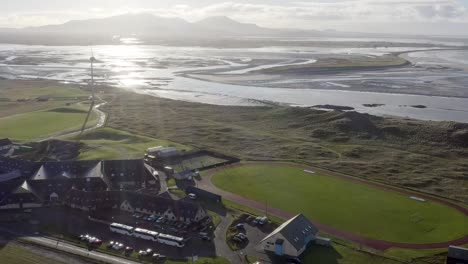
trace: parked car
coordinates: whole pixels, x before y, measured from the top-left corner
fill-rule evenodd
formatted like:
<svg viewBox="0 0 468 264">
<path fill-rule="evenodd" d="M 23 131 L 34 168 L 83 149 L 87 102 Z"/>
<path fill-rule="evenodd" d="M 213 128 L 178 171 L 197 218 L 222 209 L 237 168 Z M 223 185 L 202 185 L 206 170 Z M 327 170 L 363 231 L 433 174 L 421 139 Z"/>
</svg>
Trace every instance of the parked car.
<svg viewBox="0 0 468 264">
<path fill-rule="evenodd" d="M 90 245 L 99 246 L 101 245 L 103 241 L 95 237 L 93 237 L 89 239 L 88 242 Z"/>
<path fill-rule="evenodd" d="M 84 241 L 88 241 L 88 240 L 90 236 L 91 235 L 85 234 L 87 235 L 82 235 L 78 236 L 80 237 L 80 240 Z"/>
<path fill-rule="evenodd" d="M 156 223 L 164 223 L 164 219 L 165 221 L 164 217 L 160 216 L 162 217 L 160 217 L 156 219 Z"/>
<path fill-rule="evenodd" d="M 238 223 L 240 224 L 235 225 L 235 228 L 239 230 L 244 230 L 245 228 L 244 224 L 242 223 Z"/>
<path fill-rule="evenodd" d="M 258 225 L 261 225 L 262 226 L 266 224 L 267 222 L 268 224 L 268 218 L 265 216 L 261 217 L 259 217 L 258 221 Z"/>
<path fill-rule="evenodd" d="M 238 237 L 237 236 L 233 236 L 231 239 L 235 242 L 240 243 L 244 242 L 242 241 L 244 240 L 242 240 Z"/>
<path fill-rule="evenodd" d="M 146 251 L 148 255 L 152 255 L 153 254 L 153 250 L 150 248 L 149 247 Z"/>
<path fill-rule="evenodd" d="M 156 260 L 163 260 L 167 258 L 166 256 L 159 254 L 156 253 L 152 255 L 152 258 Z"/>
<path fill-rule="evenodd" d="M 148 256 L 148 254 L 146 250 L 139 250 L 138 253 L 139 256 L 143 257 L 144 256 Z"/>
<path fill-rule="evenodd" d="M 190 199 L 195 200 L 197 197 L 197 195 L 193 193 L 189 193 L 188 196 Z"/>
<path fill-rule="evenodd" d="M 211 241 L 212 239 L 210 236 L 206 235 L 204 236 L 203 236 L 200 238 L 204 241 Z"/>
<path fill-rule="evenodd" d="M 111 249 L 115 243 L 114 241 L 110 241 L 107 246 L 108 249 Z"/>
<path fill-rule="evenodd" d="M 121 243 L 117 243 L 117 242 L 112 246 L 112 250 L 113 249 L 117 251 L 119 251 L 125 248 L 125 246 Z"/>
<path fill-rule="evenodd" d="M 241 233 L 239 233 L 234 236 L 237 237 L 243 241 L 249 240 L 248 239 L 248 238 L 245 234 Z"/>
</svg>

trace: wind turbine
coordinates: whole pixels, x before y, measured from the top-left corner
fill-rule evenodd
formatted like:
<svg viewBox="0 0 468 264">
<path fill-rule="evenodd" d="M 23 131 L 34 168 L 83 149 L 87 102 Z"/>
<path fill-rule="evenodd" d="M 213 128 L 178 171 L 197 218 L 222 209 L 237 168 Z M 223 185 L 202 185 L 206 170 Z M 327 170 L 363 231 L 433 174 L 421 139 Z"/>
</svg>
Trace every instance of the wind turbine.
<svg viewBox="0 0 468 264">
<path fill-rule="evenodd" d="M 86 127 L 86 125 L 93 110 L 93 108 L 95 104 L 95 94 L 94 75 L 94 63 L 97 61 L 95 57 L 94 56 L 93 50 L 91 49 L 90 65 L 91 75 L 91 93 L 92 91 L 90 107 L 87 114 L 86 118 L 80 131 L 80 133 L 78 137 L 78 143 Z"/>
</svg>

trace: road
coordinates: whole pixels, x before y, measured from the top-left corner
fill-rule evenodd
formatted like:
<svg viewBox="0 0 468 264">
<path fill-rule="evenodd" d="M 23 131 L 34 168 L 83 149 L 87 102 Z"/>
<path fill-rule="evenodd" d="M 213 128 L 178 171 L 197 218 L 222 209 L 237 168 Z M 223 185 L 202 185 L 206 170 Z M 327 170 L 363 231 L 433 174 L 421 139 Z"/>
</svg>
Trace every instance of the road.
<svg viewBox="0 0 468 264">
<path fill-rule="evenodd" d="M 65 242 L 52 239 L 44 237 L 36 236 L 29 236 L 6 229 L 0 227 L 0 232 L 12 235 L 19 237 L 23 241 L 28 242 L 50 248 L 56 249 L 65 252 L 81 256 L 95 260 L 100 261 L 111 264 L 140 264 L 137 262 L 102 253 L 91 251 Z"/>
</svg>

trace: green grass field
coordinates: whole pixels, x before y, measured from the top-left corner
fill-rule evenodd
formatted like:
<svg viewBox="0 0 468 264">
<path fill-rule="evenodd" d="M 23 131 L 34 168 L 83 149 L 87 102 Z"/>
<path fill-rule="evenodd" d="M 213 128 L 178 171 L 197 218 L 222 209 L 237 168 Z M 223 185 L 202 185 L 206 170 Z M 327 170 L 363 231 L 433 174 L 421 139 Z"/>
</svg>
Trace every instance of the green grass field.
<svg viewBox="0 0 468 264">
<path fill-rule="evenodd" d="M 24 81 L 0 80 L 0 118 L 12 115 L 61 107 L 67 104 L 71 104 L 86 100 L 90 94 L 86 91 L 72 86 L 58 85 L 57 83 L 45 81 Z M 46 102 L 38 102 L 34 99 L 40 96 L 46 96 L 50 98 L 50 100 Z M 29 101 L 20 102 L 19 99 L 29 99 Z"/>
<path fill-rule="evenodd" d="M 72 106 L 65 106 L 47 110 L 18 114 L 0 118 L 0 137 L 6 137 L 20 142 L 36 140 L 61 133 L 61 132 L 72 131 L 80 128 L 85 119 L 87 112 L 86 107 L 81 105 L 74 105 Z M 97 119 L 97 115 L 93 113 L 90 118 L 88 126 L 94 125 Z"/>
<path fill-rule="evenodd" d="M 129 133 L 109 128 L 102 128 L 97 130 L 91 131 L 83 134 L 80 142 L 85 143 L 85 147 L 81 149 L 80 155 L 78 158 L 82 160 L 107 159 L 124 159 L 143 158 L 146 149 L 150 147 L 160 146 L 174 146 L 181 150 L 191 150 L 190 147 L 165 140 L 152 138 Z"/>
<path fill-rule="evenodd" d="M 304 264 L 352 264 L 356 263 L 363 264 L 397 264 L 401 263 L 401 262 L 383 257 L 362 252 L 357 251 L 341 245 L 336 244 L 332 247 L 325 247 L 314 245 L 306 252 L 303 261 Z"/>
<path fill-rule="evenodd" d="M 213 178 L 213 183 L 220 188 L 262 202 L 266 202 L 271 206 L 293 213 L 303 212 L 307 217 L 337 228 L 350 231 L 372 238 L 398 242 L 420 243 L 443 242 L 463 237 L 468 229 L 468 218 L 456 210 L 435 202 L 421 202 L 412 200 L 406 196 L 391 192 L 387 192 L 367 185 L 355 183 L 338 178 L 315 174 L 306 173 L 302 169 L 291 166 L 270 166 L 258 165 L 256 166 L 246 166 L 228 169 L 216 174 Z"/>
<path fill-rule="evenodd" d="M 0 263 L 11 264 L 35 264 L 39 263 L 56 264 L 65 264 L 62 262 L 60 262 L 51 258 L 48 258 L 33 252 L 21 246 L 11 243 L 4 245 L 0 245 L 0 259 Z"/>
</svg>

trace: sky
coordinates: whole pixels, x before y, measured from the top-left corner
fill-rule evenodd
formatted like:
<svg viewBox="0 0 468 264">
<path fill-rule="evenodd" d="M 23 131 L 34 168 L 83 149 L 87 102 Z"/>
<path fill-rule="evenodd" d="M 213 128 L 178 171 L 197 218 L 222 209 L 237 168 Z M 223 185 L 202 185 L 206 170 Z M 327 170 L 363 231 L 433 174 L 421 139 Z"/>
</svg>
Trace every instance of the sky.
<svg viewBox="0 0 468 264">
<path fill-rule="evenodd" d="M 0 0 L 0 27 L 22 27 L 64 23 L 70 20 L 106 17 L 119 14 L 144 12 L 167 17 L 178 17 L 191 21 L 196 21 L 211 16 L 227 16 L 242 22 L 254 23 L 264 27 L 277 28 L 292 28 L 362 32 L 417 34 L 434 35 L 455 35 L 468 37 L 468 0 L 308 0 L 235 0 L 231 1 L 201 0 L 28 0 Z"/>
</svg>

